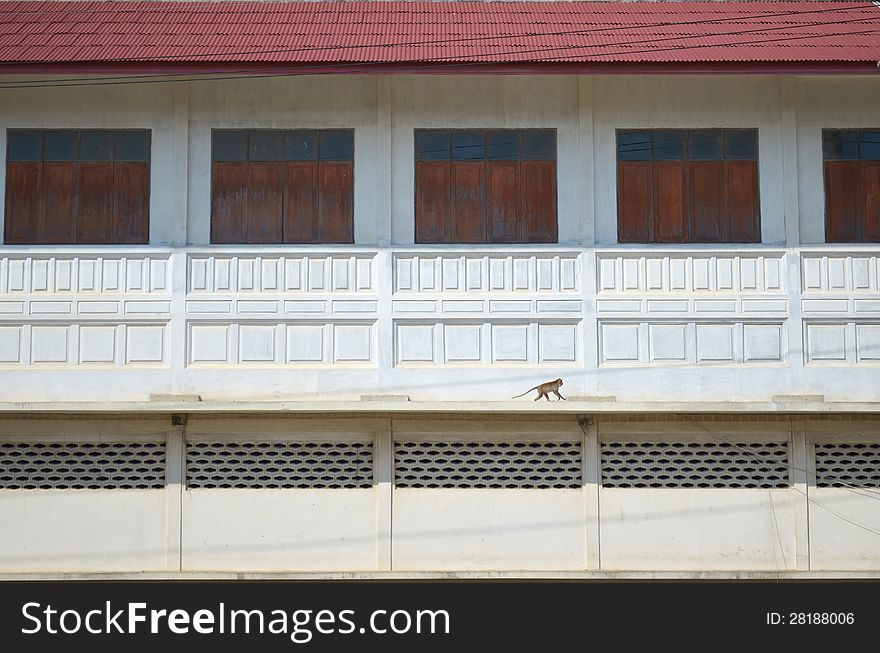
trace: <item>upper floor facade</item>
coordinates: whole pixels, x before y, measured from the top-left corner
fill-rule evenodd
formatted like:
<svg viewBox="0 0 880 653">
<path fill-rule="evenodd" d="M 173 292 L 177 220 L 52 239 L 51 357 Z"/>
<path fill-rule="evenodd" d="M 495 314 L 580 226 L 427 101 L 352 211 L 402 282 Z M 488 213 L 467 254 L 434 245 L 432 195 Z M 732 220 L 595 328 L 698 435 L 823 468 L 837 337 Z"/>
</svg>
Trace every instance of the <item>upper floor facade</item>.
<svg viewBox="0 0 880 653">
<path fill-rule="evenodd" d="M 10 76 L 3 81 L 0 144 L 7 160 L 0 171 L 5 244 L 144 244 L 168 246 L 304 244 L 373 246 L 558 244 L 575 248 L 624 244 L 743 244 L 781 246 L 870 243 L 880 240 L 878 204 L 880 126 L 874 116 L 880 88 L 870 76 L 779 76 L 353 75 L 278 76 L 194 81 L 156 78 L 155 83 L 103 84 L 96 81 L 23 83 Z"/>
<path fill-rule="evenodd" d="M 826 410 L 831 403 L 867 409 L 879 399 L 874 377 L 880 356 L 880 247 L 873 243 L 877 217 L 875 145 L 880 84 L 865 76 L 369 76 L 339 75 L 52 87 L 2 88 L 0 147 L 7 155 L 0 183 L 7 241 L 0 249 L 0 350 L 5 402 L 143 402 L 160 395 L 200 395 L 204 401 L 358 400 L 368 395 L 406 395 L 413 401 L 502 401 L 546 379 L 564 377 L 570 410 L 716 403 L 778 409 L 783 394 Z"/>
</svg>

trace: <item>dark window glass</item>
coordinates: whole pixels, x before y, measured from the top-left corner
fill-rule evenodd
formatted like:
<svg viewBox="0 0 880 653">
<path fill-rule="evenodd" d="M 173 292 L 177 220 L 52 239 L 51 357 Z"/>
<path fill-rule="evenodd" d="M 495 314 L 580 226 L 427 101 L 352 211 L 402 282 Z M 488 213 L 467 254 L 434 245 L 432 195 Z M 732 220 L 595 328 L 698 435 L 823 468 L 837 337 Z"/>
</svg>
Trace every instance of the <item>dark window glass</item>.
<svg viewBox="0 0 880 653">
<path fill-rule="evenodd" d="M 757 135 L 755 131 L 751 130 L 728 130 L 724 132 L 724 158 L 727 160 L 757 160 Z"/>
<path fill-rule="evenodd" d="M 651 160 L 651 154 L 652 140 L 651 133 L 638 131 L 617 131 L 617 144 L 618 160 L 625 161 L 644 161 Z"/>
<path fill-rule="evenodd" d="M 215 130 L 212 135 L 212 159 L 216 161 L 246 161 L 248 152 L 248 133 L 244 131 Z"/>
<path fill-rule="evenodd" d="M 84 161 L 111 161 L 113 156 L 113 132 L 101 130 L 99 131 L 82 131 L 80 137 L 80 159 Z"/>
<path fill-rule="evenodd" d="M 525 160 L 555 160 L 556 156 L 555 130 L 523 130 L 521 133 L 521 158 Z"/>
<path fill-rule="evenodd" d="M 876 130 L 862 130 L 860 140 L 860 159 L 867 160 L 876 161 L 880 160 L 880 131 Z"/>
<path fill-rule="evenodd" d="M 836 160 L 856 160 L 859 158 L 858 149 L 858 132 L 855 130 L 825 130 L 823 133 L 823 151 L 825 159 Z"/>
<path fill-rule="evenodd" d="M 447 130 L 421 130 L 415 132 L 416 152 L 416 156 L 417 160 L 448 160 L 450 156 L 450 132 Z"/>
<path fill-rule="evenodd" d="M 119 131 L 115 133 L 115 148 L 114 159 L 120 161 L 148 161 L 150 152 L 150 132 L 143 130 L 134 130 L 130 131 Z"/>
<path fill-rule="evenodd" d="M 653 156 L 654 160 L 684 160 L 686 157 L 686 132 L 682 130 L 661 130 L 653 133 Z"/>
<path fill-rule="evenodd" d="M 44 160 L 49 161 L 73 161 L 77 160 L 78 139 L 78 132 L 72 131 L 46 131 L 44 139 Z"/>
<path fill-rule="evenodd" d="M 350 130 L 323 130 L 319 132 L 319 156 L 321 161 L 346 161 L 353 160 L 353 132 Z"/>
<path fill-rule="evenodd" d="M 248 157 L 250 161 L 279 161 L 283 159 L 283 132 L 276 130 L 269 131 L 252 131 L 249 135 L 249 146 Z"/>
<path fill-rule="evenodd" d="M 42 160 L 42 149 L 43 133 L 38 131 L 16 131 L 8 131 L 7 150 L 7 159 L 13 161 L 38 161 Z"/>
<path fill-rule="evenodd" d="M 285 160 L 292 161 L 313 161 L 318 159 L 318 143 L 317 132 L 312 130 L 293 130 L 285 132 Z"/>
<path fill-rule="evenodd" d="M 518 157 L 518 133 L 513 130 L 492 130 L 487 133 L 487 158 L 491 160 L 516 160 Z"/>
<path fill-rule="evenodd" d="M 484 157 L 484 143 L 483 134 L 478 131 L 454 131 L 452 134 L 452 156 L 453 160 L 482 160 Z"/>
<path fill-rule="evenodd" d="M 688 158 L 692 160 L 718 160 L 722 158 L 722 132 L 719 130 L 692 130 L 688 132 Z"/>
</svg>

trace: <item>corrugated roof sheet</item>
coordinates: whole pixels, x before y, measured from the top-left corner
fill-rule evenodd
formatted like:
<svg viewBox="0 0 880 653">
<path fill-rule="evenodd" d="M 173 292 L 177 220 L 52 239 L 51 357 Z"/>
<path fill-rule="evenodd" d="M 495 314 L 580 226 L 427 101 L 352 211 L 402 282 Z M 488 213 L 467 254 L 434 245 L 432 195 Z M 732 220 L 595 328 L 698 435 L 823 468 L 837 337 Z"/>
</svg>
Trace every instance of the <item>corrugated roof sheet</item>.
<svg viewBox="0 0 880 653">
<path fill-rule="evenodd" d="M 329 63 L 373 64 L 386 63 L 647 63 L 774 62 L 876 62 L 880 57 L 880 8 L 869 2 L 686 2 L 664 3 L 620 2 L 218 2 L 0 2 L 0 63 L 138 62 L 199 63 L 273 63 L 294 64 Z"/>
</svg>

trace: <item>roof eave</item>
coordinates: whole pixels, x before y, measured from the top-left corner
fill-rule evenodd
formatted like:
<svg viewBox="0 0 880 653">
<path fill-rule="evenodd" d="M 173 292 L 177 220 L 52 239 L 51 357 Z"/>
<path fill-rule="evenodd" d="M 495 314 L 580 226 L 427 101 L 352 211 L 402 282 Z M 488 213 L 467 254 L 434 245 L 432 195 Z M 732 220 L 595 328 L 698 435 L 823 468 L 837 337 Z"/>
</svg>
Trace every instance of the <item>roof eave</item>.
<svg viewBox="0 0 880 653">
<path fill-rule="evenodd" d="M 297 63 L 259 62 L 142 62 L 124 61 L 88 62 L 66 61 L 62 62 L 0 62 L 0 75 L 57 75 L 80 74 L 159 75 L 167 74 L 272 76 L 320 74 L 426 74 L 434 75 L 511 74 L 542 75 L 673 75 L 686 74 L 703 75 L 752 74 L 791 75 L 880 74 L 878 63 L 873 61 L 758 61 L 736 62 L 468 62 L 331 62 Z"/>
</svg>

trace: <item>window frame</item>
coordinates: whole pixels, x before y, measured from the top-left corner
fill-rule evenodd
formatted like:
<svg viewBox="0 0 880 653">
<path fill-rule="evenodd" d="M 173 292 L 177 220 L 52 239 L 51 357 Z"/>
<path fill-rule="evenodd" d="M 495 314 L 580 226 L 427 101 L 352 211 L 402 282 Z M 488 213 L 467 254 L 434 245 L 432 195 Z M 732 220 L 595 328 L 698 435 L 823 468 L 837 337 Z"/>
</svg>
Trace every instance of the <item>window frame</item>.
<svg viewBox="0 0 880 653">
<path fill-rule="evenodd" d="M 212 244 L 253 245 L 282 245 L 291 244 L 354 245 L 355 128 L 257 128 L 215 127 L 210 130 L 210 240 Z M 276 192 L 278 207 L 277 214 L 273 217 L 270 210 L 259 217 L 260 222 L 273 221 L 268 236 L 259 235 L 253 228 L 251 195 L 257 187 L 250 184 L 255 171 L 270 176 L 277 174 L 277 184 L 264 185 L 262 193 Z M 237 208 L 241 215 L 223 220 L 217 216 L 229 206 L 218 187 L 221 168 L 244 165 L 244 183 L 239 185 L 245 203 Z M 225 133 L 242 133 L 245 140 L 243 158 L 217 158 L 215 137 Z M 288 146 L 288 138 L 297 133 L 313 135 L 315 150 L 313 156 L 295 156 Z M 275 135 L 280 140 L 274 158 L 254 156 L 254 136 Z M 334 134 L 345 134 L 346 154 L 323 157 L 324 137 L 329 138 Z M 298 205 L 296 193 L 302 198 L 303 207 L 311 200 L 312 215 L 297 217 L 293 212 Z M 344 185 L 344 192 L 335 194 L 325 193 L 324 185 Z M 307 222 L 312 230 L 305 233 L 302 226 Z M 334 202 L 338 203 L 338 212 L 333 214 Z M 238 234 L 230 234 L 234 227 Z M 291 181 L 291 175 L 300 181 Z"/>
<path fill-rule="evenodd" d="M 77 127 L 6 127 L 4 227 L 4 244 L 93 246 L 100 245 L 133 245 L 150 244 L 150 209 L 152 185 L 152 129 L 139 127 L 109 128 Z M 21 209 L 22 199 L 9 187 L 20 180 L 14 169 L 28 164 L 37 167 L 31 172 L 36 176 L 35 193 L 29 198 L 30 218 L 18 218 L 14 213 Z M 47 153 L 47 136 L 64 133 L 74 134 L 75 139 L 74 154 L 58 157 Z M 20 134 L 39 134 L 39 156 L 24 156 L 13 154 L 13 141 Z M 110 140 L 110 153 L 103 155 L 86 155 L 83 151 L 83 135 L 107 135 Z M 144 149 L 136 156 L 119 155 L 118 138 L 120 134 L 139 134 L 144 139 L 138 145 Z M 103 191 L 91 191 L 85 187 L 89 184 L 100 184 L 103 176 L 105 184 Z M 54 188 L 46 178 L 51 176 L 67 178 Z M 67 227 L 65 232 L 50 233 L 48 226 Z M 122 217 L 121 212 L 127 210 L 129 215 Z"/>
<path fill-rule="evenodd" d="M 880 242 L 880 140 L 870 142 L 878 144 L 878 153 L 866 158 L 863 154 L 863 135 L 866 131 L 880 136 L 880 127 L 859 127 L 841 128 L 821 128 L 820 140 L 822 151 L 822 173 L 824 234 L 826 243 L 863 244 Z M 840 134 L 851 133 L 856 136 L 852 142 L 858 156 L 828 156 L 830 136 L 836 133 Z M 837 208 L 841 211 L 851 211 L 853 220 L 846 220 L 844 215 L 832 217 L 832 202 L 844 205 Z M 856 190 L 832 192 L 832 183 L 837 187 L 848 184 L 857 186 Z M 873 192 L 865 190 L 869 183 Z M 851 204 L 846 205 L 847 198 Z"/>
<path fill-rule="evenodd" d="M 426 127 L 413 129 L 413 186 L 414 244 L 429 245 L 558 244 L 558 129 L 554 127 Z M 419 185 L 427 165 L 447 168 L 444 192 L 434 192 L 434 197 L 443 200 L 443 207 L 433 210 L 441 212 L 442 229 L 438 228 L 436 215 L 425 215 L 423 206 L 429 191 Z M 420 140 L 431 134 L 445 134 L 447 144 L 445 156 L 425 157 L 420 149 Z M 456 137 L 480 135 L 480 156 L 456 156 Z M 453 214 L 462 196 L 472 196 L 469 217 L 461 218 L 467 211 Z M 515 154 L 502 154 L 505 147 L 510 147 L 511 142 L 499 136 L 515 134 Z M 529 184 L 541 179 L 546 178 L 543 198 L 539 189 L 529 189 Z M 477 184 L 456 183 L 456 173 L 478 180 Z M 542 141 L 546 149 L 542 152 L 524 152 L 526 147 L 539 148 Z M 514 197 L 498 187 L 513 183 Z M 525 144 L 524 138 L 534 134 L 542 137 Z M 515 221 L 504 220 L 508 211 L 514 213 Z M 459 147 L 477 147 L 463 144 Z"/>
<path fill-rule="evenodd" d="M 617 210 L 617 242 L 621 244 L 665 244 L 688 245 L 760 244 L 762 240 L 761 225 L 760 168 L 760 127 L 708 127 L 701 128 L 615 128 L 615 158 Z M 640 208 L 622 200 L 626 183 L 624 175 L 642 174 L 642 183 L 647 189 L 643 204 Z M 628 145 L 623 139 L 640 134 L 647 136 L 648 154 L 641 156 L 621 157 L 621 148 Z M 706 221 L 700 219 L 699 212 L 706 209 L 707 197 L 698 195 L 698 188 L 711 190 L 714 184 L 717 193 L 714 219 Z M 717 152 L 713 154 L 693 153 L 696 137 L 709 135 L 717 132 Z M 680 143 L 680 152 L 675 155 L 657 156 L 657 143 Z M 744 203 L 733 190 L 741 187 L 743 183 L 750 185 L 753 193 Z M 751 143 L 737 143 L 733 136 L 752 135 Z M 735 151 L 745 146 L 748 152 Z"/>
</svg>

